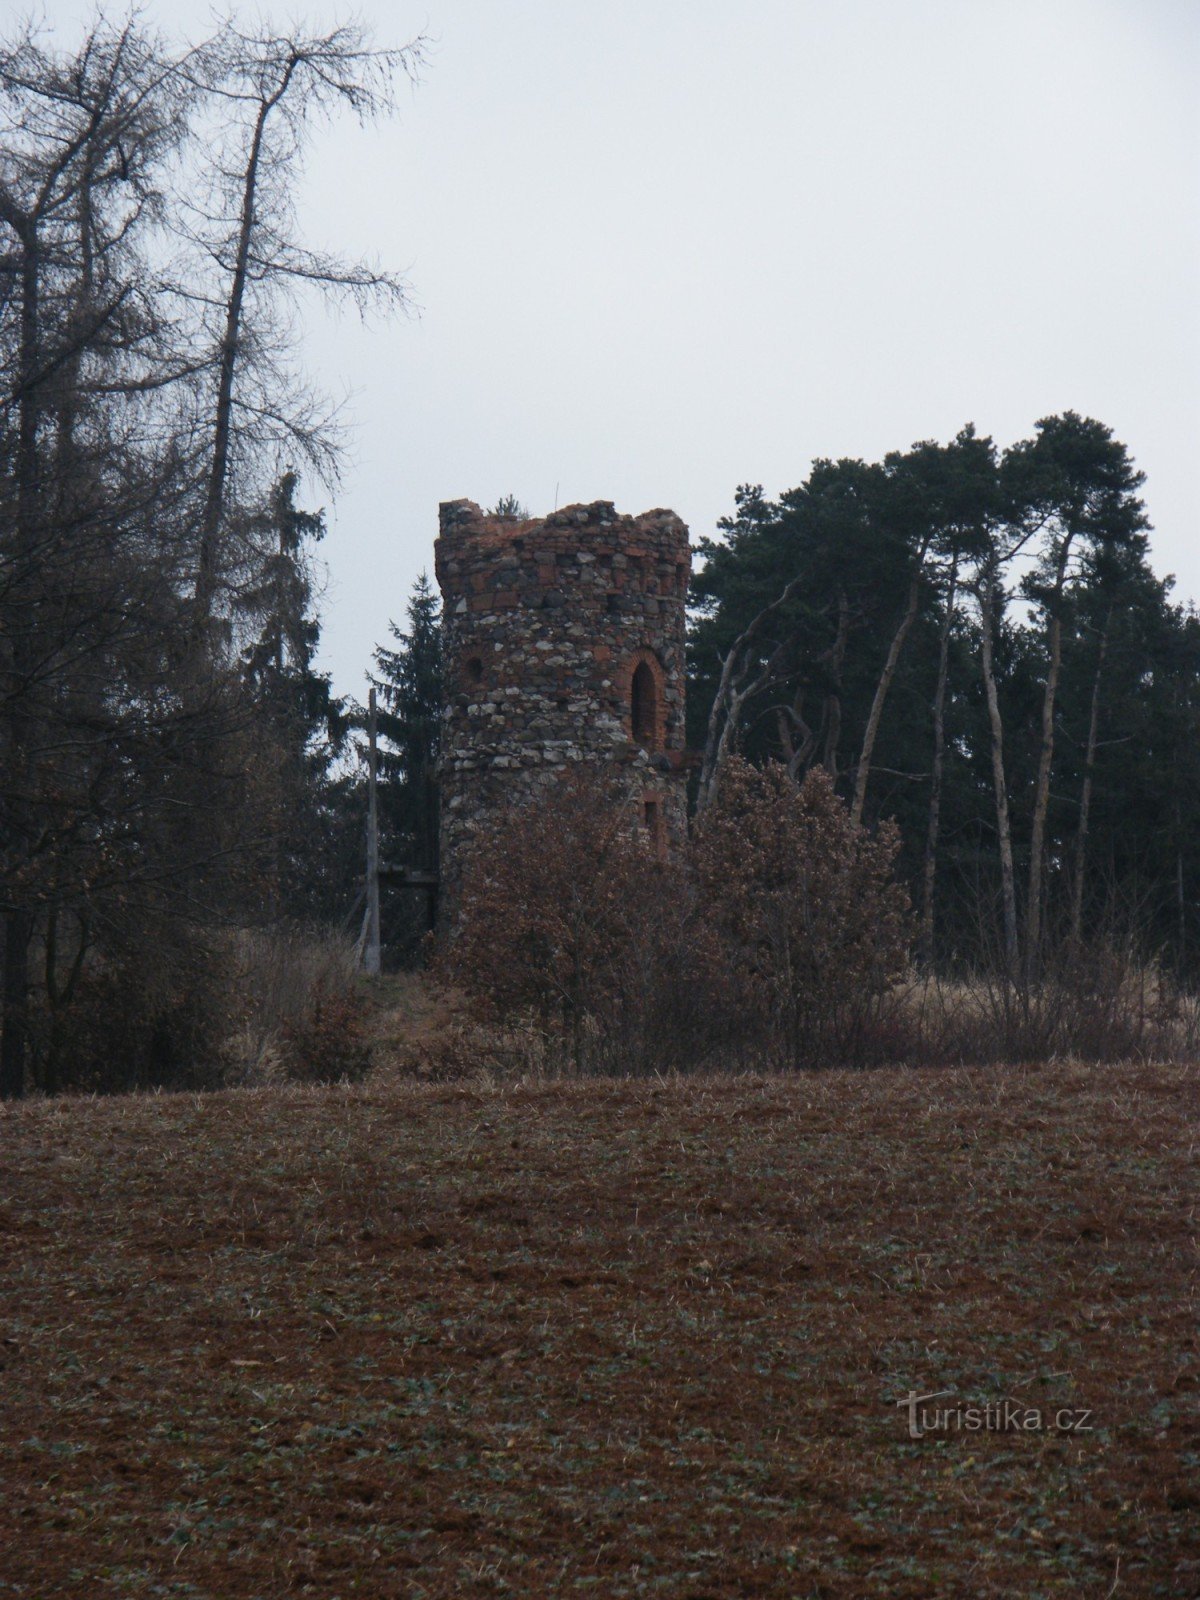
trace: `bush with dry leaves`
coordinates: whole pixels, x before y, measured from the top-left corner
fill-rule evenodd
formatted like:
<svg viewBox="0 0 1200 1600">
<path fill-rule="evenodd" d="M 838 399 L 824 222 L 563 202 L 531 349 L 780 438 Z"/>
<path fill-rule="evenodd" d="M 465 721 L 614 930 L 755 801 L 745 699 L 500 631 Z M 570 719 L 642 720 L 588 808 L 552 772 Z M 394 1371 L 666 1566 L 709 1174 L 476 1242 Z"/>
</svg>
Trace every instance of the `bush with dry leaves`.
<svg viewBox="0 0 1200 1600">
<path fill-rule="evenodd" d="M 884 1002 L 906 963 L 909 935 L 907 898 L 891 877 L 898 839 L 887 827 L 874 836 L 852 825 L 826 774 L 812 773 L 798 789 L 780 766 L 759 771 L 734 759 L 684 861 L 658 862 L 618 789 L 582 772 L 549 789 L 544 803 L 517 807 L 480 832 L 464 872 L 456 932 L 434 969 L 463 989 L 492 1017 L 531 1017 L 559 1042 L 566 1062 L 577 1071 L 684 1070 L 702 1065 L 776 1067 L 895 1053 L 883 1013 Z"/>
<path fill-rule="evenodd" d="M 814 767 L 799 786 L 777 762 L 758 769 L 735 757 L 723 767 L 719 792 L 698 823 L 690 852 L 695 888 L 720 955 L 723 989 L 738 1010 L 747 1037 L 755 1039 L 764 1056 L 780 1067 L 851 1061 L 894 1053 L 902 1042 L 887 1011 L 888 1000 L 907 965 L 912 932 L 907 894 L 893 876 L 900 839 L 895 826 L 885 823 L 873 834 L 853 823 L 826 770 Z"/>
<path fill-rule="evenodd" d="M 580 1071 L 646 1072 L 691 1066 L 714 1050 L 703 940 L 698 934 L 695 895 L 682 867 L 657 860 L 648 836 L 638 830 L 620 787 L 581 770 L 552 785 L 543 803 L 515 807 L 479 832 L 464 868 L 455 933 L 434 963 L 434 972 L 461 987 L 489 1017 L 530 1017 L 557 1042 L 564 1065 Z"/>
</svg>

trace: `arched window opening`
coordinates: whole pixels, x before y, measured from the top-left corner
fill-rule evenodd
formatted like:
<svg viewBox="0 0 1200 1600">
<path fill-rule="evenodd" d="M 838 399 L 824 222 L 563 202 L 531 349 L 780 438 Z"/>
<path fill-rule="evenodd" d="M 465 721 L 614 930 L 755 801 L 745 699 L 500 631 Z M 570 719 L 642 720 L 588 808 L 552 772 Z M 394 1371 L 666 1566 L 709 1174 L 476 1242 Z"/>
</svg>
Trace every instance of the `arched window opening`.
<svg viewBox="0 0 1200 1600">
<path fill-rule="evenodd" d="M 465 670 L 468 683 L 477 684 L 481 683 L 483 676 L 483 666 L 482 659 L 477 656 L 470 656 L 465 663 Z"/>
<path fill-rule="evenodd" d="M 651 668 L 646 662 L 642 662 L 635 668 L 631 682 L 631 725 L 633 740 L 648 750 L 655 746 L 658 718 L 658 693 L 657 684 Z"/>
</svg>

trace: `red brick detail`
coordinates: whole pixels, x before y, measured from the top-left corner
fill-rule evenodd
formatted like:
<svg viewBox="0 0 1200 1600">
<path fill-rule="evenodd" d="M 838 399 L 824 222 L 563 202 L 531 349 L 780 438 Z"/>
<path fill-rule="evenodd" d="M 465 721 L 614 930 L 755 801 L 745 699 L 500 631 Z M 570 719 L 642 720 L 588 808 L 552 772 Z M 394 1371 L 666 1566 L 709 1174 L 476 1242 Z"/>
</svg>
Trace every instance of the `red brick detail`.
<svg viewBox="0 0 1200 1600">
<path fill-rule="evenodd" d="M 623 661 L 615 673 L 615 683 L 621 699 L 630 740 L 653 752 L 662 750 L 666 741 L 665 674 L 657 653 L 646 647 L 640 647 Z M 638 688 L 649 683 L 651 701 L 647 714 L 644 687 L 641 693 L 635 694 L 635 678 Z M 637 727 L 634 720 L 635 698 L 642 717 L 647 719 L 642 727 Z M 647 669 L 639 677 L 638 668 Z"/>
</svg>

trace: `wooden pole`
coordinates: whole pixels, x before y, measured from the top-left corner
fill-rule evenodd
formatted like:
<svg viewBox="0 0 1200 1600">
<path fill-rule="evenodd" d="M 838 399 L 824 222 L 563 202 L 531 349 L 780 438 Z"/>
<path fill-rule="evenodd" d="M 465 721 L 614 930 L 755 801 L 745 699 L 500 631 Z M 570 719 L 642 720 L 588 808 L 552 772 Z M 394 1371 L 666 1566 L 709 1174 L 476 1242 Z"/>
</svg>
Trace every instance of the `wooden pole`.
<svg viewBox="0 0 1200 1600">
<path fill-rule="evenodd" d="M 367 852 L 366 874 L 367 910 L 366 935 L 363 951 L 363 970 L 370 975 L 379 975 L 381 968 L 377 792 L 377 714 L 376 690 L 372 686 L 369 696 L 369 754 Z"/>
</svg>

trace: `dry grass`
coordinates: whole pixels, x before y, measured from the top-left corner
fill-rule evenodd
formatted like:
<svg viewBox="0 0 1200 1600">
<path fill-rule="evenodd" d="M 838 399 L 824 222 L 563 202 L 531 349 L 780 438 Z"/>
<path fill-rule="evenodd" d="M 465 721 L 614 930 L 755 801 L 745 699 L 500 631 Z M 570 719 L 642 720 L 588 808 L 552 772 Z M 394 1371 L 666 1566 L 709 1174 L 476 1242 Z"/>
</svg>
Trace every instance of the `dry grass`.
<svg viewBox="0 0 1200 1600">
<path fill-rule="evenodd" d="M 234 936 L 229 954 L 230 968 L 231 1014 L 236 1027 L 224 1046 L 226 1083 L 256 1086 L 286 1082 L 290 1074 L 286 1042 L 288 1029 L 304 1022 L 311 1016 L 315 996 L 351 992 L 355 981 L 355 954 L 349 942 L 299 931 L 245 929 Z"/>
<path fill-rule="evenodd" d="M 1086 961 L 1046 977 L 1040 984 L 1018 985 L 983 974 L 968 982 L 915 975 L 897 989 L 884 1013 L 891 1015 L 895 1040 L 904 1042 L 909 1058 L 953 1064 L 994 1064 L 1011 1060 L 1040 1061 L 1062 1058 L 1109 1063 L 1136 1060 L 1194 1062 L 1200 1054 L 1200 1003 L 1152 965 L 1102 951 L 1092 951 Z"/>
<path fill-rule="evenodd" d="M 1184 1067 L 829 1073 L 795 1079 L 434 1085 L 379 1079 L 356 1087 L 31 1103 L 2 1112 L 0 1185 L 0 1597 L 146 1597 L 655 1595 L 668 1597 L 1189 1596 L 1200 1590 L 1200 1440 L 1194 1276 L 1196 1074 Z M 909 1439 L 897 1400 L 910 1390 L 1091 1412 L 1089 1432 L 984 1432 Z"/>
</svg>

